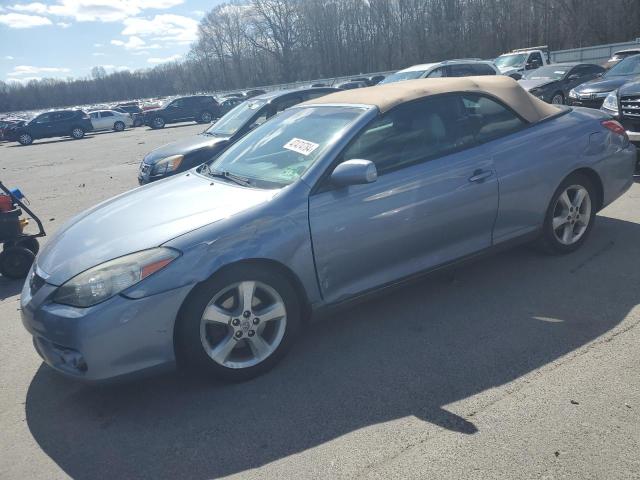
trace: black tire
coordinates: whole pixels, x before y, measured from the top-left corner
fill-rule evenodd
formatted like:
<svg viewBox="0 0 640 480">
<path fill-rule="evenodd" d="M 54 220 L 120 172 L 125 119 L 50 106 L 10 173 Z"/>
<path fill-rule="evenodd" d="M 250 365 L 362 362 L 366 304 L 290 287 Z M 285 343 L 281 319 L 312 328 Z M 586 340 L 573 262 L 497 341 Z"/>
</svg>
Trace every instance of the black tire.
<svg viewBox="0 0 640 480">
<path fill-rule="evenodd" d="M 16 241 L 9 241 L 5 242 L 3 246 L 3 250 L 7 250 L 9 248 L 17 246 L 21 247 L 26 248 L 35 254 L 36 256 L 39 251 L 40 246 L 37 238 L 29 237 L 31 238 L 24 238 L 20 240 Z"/>
<path fill-rule="evenodd" d="M 33 138 L 30 134 L 26 133 L 23 133 L 18 135 L 17 139 L 20 144 L 24 146 L 31 145 L 33 142 Z"/>
<path fill-rule="evenodd" d="M 161 129 L 165 127 L 166 123 L 163 117 L 159 116 L 156 116 L 151 120 L 150 125 L 152 129 Z"/>
<path fill-rule="evenodd" d="M 26 248 L 18 246 L 14 246 L 5 249 L 0 255 L 0 273 L 5 277 L 12 279 L 22 279 L 26 277 L 35 259 L 35 254 L 30 250 Z"/>
<path fill-rule="evenodd" d="M 114 124 L 114 131 L 119 132 L 123 131 L 125 130 L 125 126 L 124 122 L 120 121 L 116 121 Z"/>
<path fill-rule="evenodd" d="M 561 92 L 556 92 L 552 95 L 550 103 L 553 104 L 563 105 L 566 103 L 565 100 L 564 94 Z"/>
<path fill-rule="evenodd" d="M 265 373 L 275 366 L 284 356 L 292 345 L 301 327 L 301 311 L 300 302 L 293 287 L 287 278 L 275 271 L 250 265 L 239 264 L 225 269 L 194 288 L 182 306 L 176 321 L 176 356 L 179 366 L 194 372 L 202 373 L 227 382 L 238 382 L 248 380 Z M 286 308 L 286 328 L 282 339 L 276 349 L 260 363 L 246 368 L 229 368 L 216 362 L 206 353 L 201 340 L 200 325 L 204 310 L 214 296 L 229 286 L 244 281 L 256 281 L 267 285 L 278 293 L 282 299 Z"/>
<path fill-rule="evenodd" d="M 70 134 L 71 137 L 76 140 L 83 138 L 85 134 L 85 132 L 83 128 L 78 126 L 73 128 Z"/>
<path fill-rule="evenodd" d="M 563 181 L 555 192 L 547 209 L 543 226 L 543 231 L 541 237 L 538 242 L 537 246 L 547 253 L 554 254 L 566 254 L 571 253 L 577 250 L 583 245 L 592 229 L 594 224 L 599 200 L 593 183 L 589 177 L 580 173 L 575 173 L 570 175 Z M 572 186 L 579 186 L 584 188 L 588 192 L 590 207 L 590 215 L 588 223 L 582 235 L 576 242 L 569 245 L 563 244 L 557 237 L 553 227 L 553 220 L 557 213 L 557 208 L 558 200 L 563 193 Z"/>
<path fill-rule="evenodd" d="M 209 123 L 213 120 L 213 116 L 211 112 L 207 111 L 203 111 L 198 115 L 197 120 L 196 118 L 197 123 Z"/>
</svg>

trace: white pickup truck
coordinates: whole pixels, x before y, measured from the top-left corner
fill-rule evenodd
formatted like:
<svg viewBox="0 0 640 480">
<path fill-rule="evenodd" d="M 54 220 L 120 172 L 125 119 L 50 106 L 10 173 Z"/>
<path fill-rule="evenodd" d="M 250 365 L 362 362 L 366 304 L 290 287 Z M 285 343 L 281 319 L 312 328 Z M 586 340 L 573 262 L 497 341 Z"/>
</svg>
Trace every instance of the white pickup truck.
<svg viewBox="0 0 640 480">
<path fill-rule="evenodd" d="M 534 47 L 514 50 L 508 53 L 503 54 L 496 58 L 494 62 L 502 74 L 513 77 L 517 80 L 521 78 L 525 71 L 537 69 L 542 66 L 550 64 L 550 54 L 547 46 Z"/>
</svg>

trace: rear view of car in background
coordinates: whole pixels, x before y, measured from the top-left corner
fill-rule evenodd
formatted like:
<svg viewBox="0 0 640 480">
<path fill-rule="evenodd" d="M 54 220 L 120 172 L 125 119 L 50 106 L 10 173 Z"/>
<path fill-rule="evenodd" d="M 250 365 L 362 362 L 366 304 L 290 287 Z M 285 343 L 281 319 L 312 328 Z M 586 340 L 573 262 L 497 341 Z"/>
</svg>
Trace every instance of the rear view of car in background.
<svg viewBox="0 0 640 480">
<path fill-rule="evenodd" d="M 345 90 L 363 88 L 365 88 L 369 86 L 367 82 L 362 80 L 358 80 L 356 81 L 349 81 L 341 83 L 337 86 L 337 88 Z"/>
<path fill-rule="evenodd" d="M 118 132 L 124 131 L 127 128 L 133 127 L 134 122 L 131 116 L 127 113 L 123 113 L 113 110 L 100 110 L 89 112 L 89 115 L 94 131 L 112 130 Z"/>
<path fill-rule="evenodd" d="M 533 70 L 527 72 L 519 82 L 520 85 L 531 94 L 548 103 L 557 104 L 565 104 L 567 98 L 570 90 L 581 84 L 600 76 L 604 73 L 605 69 L 597 64 L 571 63 L 563 63 L 561 64 L 553 64 Z"/>
<path fill-rule="evenodd" d="M 61 110 L 42 113 L 20 127 L 15 128 L 12 132 L 12 137 L 21 144 L 26 146 L 32 144 L 37 139 L 68 136 L 74 139 L 80 139 L 84 137 L 85 133 L 93 130 L 93 126 L 88 115 L 83 110 Z"/>
<path fill-rule="evenodd" d="M 113 110 L 123 113 L 127 113 L 132 116 L 133 122 L 133 126 L 136 127 L 142 126 L 144 123 L 144 117 L 142 109 L 137 102 L 127 102 L 125 103 L 121 103 L 115 106 Z"/>
<path fill-rule="evenodd" d="M 218 118 L 220 115 L 219 105 L 212 95 L 196 95 L 194 96 L 186 96 L 168 100 L 159 108 L 152 109 L 144 111 L 144 124 L 149 126 L 153 129 L 163 128 L 167 124 L 189 121 L 195 121 L 198 123 L 210 123 L 214 118 Z"/>
<path fill-rule="evenodd" d="M 640 54 L 640 47 L 634 48 L 622 50 L 615 52 L 609 60 L 605 63 L 604 68 L 609 69 L 616 65 L 627 57 Z"/>
</svg>

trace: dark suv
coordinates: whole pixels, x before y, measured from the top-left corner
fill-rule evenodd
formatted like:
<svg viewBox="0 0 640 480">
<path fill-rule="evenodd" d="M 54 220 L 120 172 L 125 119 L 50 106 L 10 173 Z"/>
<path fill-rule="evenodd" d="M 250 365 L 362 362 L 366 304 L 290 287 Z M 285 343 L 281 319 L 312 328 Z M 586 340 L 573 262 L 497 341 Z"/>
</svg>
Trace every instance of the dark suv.
<svg viewBox="0 0 640 480">
<path fill-rule="evenodd" d="M 93 127 L 89 117 L 86 113 L 80 110 L 62 110 L 42 113 L 23 125 L 12 129 L 7 133 L 10 141 L 17 141 L 23 145 L 30 145 L 36 139 L 65 136 L 69 136 L 75 139 L 83 138 L 86 132 L 92 131 Z"/>
<path fill-rule="evenodd" d="M 199 95 L 193 96 L 181 97 L 166 101 L 161 108 L 151 109 L 144 112 L 144 123 L 154 129 L 162 128 L 167 124 L 188 121 L 195 121 L 199 123 L 209 123 L 215 118 L 219 118 L 219 105 L 212 96 Z"/>
</svg>

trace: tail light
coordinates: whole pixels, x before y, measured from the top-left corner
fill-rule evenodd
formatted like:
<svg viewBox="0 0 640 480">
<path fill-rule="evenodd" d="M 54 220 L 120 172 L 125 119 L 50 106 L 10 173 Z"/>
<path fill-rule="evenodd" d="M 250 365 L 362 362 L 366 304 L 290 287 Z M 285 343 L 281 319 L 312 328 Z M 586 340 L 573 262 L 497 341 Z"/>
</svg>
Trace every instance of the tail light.
<svg viewBox="0 0 640 480">
<path fill-rule="evenodd" d="M 624 137 L 628 141 L 628 136 L 625 129 L 618 121 L 614 120 L 606 120 L 601 122 L 602 126 L 606 128 L 614 133 Z"/>
</svg>

